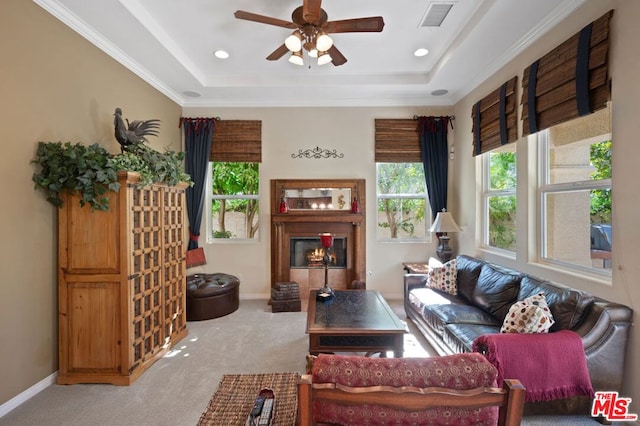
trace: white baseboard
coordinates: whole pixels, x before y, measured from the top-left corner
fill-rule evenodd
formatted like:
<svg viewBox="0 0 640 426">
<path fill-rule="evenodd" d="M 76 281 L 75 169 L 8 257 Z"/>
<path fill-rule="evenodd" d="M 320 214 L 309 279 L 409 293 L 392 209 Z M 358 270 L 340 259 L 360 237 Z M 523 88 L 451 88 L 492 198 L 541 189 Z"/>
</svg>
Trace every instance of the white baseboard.
<svg viewBox="0 0 640 426">
<path fill-rule="evenodd" d="M 270 298 L 270 294 L 261 294 L 258 293 L 254 294 L 240 294 L 239 297 L 240 300 L 267 300 Z"/>
<path fill-rule="evenodd" d="M 16 408 L 48 387 L 55 383 L 58 373 L 57 371 L 40 381 L 0 406 L 0 418 L 1 418 Z"/>
</svg>

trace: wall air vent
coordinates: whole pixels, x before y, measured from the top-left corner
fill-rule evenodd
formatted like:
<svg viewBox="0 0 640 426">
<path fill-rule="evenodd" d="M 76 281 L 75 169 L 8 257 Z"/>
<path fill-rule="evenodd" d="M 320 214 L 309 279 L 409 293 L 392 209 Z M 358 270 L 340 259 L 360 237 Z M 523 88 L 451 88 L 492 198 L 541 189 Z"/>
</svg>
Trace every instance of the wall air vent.
<svg viewBox="0 0 640 426">
<path fill-rule="evenodd" d="M 441 2 L 435 3 L 431 2 L 421 22 L 420 27 L 440 27 L 442 23 L 450 11 L 453 6 L 453 3 L 443 3 Z"/>
</svg>

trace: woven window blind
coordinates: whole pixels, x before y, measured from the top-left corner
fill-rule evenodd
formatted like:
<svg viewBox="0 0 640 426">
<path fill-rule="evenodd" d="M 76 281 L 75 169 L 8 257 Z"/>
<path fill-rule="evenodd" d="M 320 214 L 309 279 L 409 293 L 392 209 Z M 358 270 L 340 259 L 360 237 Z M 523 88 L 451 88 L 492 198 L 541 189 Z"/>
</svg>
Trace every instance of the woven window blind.
<svg viewBox="0 0 640 426">
<path fill-rule="evenodd" d="M 609 24 L 613 14 L 612 10 L 585 27 L 579 32 L 525 69 L 522 81 L 522 107 L 523 135 L 528 135 L 574 118 L 589 114 L 605 107 L 610 98 L 610 86 L 608 70 Z"/>
<path fill-rule="evenodd" d="M 420 139 L 418 129 L 418 121 L 411 119 L 375 119 L 375 162 L 422 162 L 421 156 Z"/>
<path fill-rule="evenodd" d="M 473 106 L 471 115 L 473 124 L 472 130 L 473 136 L 473 155 L 475 156 L 492 150 L 502 145 L 513 142 L 517 140 L 516 86 L 518 77 L 514 77 L 490 93 L 479 101 Z"/>
<path fill-rule="evenodd" d="M 212 142 L 209 161 L 226 162 L 261 162 L 261 148 L 262 124 L 260 120 L 217 120 Z"/>
</svg>

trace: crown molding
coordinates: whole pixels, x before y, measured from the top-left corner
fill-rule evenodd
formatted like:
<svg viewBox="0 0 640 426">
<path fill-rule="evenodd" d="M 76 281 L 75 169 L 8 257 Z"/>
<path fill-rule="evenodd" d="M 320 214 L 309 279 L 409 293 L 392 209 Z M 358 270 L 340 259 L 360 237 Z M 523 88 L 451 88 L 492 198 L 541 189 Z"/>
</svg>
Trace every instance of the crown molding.
<svg viewBox="0 0 640 426">
<path fill-rule="evenodd" d="M 101 34 L 97 32 L 76 15 L 63 5 L 57 1 L 53 0 L 32 0 L 37 4 L 77 33 L 115 60 L 173 101 L 182 106 L 185 99 L 169 87 L 125 53 L 106 40 Z"/>
</svg>

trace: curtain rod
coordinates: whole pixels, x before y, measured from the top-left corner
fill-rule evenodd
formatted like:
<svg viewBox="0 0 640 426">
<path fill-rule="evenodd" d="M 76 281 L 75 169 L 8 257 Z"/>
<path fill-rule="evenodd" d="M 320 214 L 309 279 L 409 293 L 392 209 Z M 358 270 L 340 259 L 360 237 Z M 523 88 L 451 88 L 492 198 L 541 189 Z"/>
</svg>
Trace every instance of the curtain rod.
<svg viewBox="0 0 640 426">
<path fill-rule="evenodd" d="M 212 120 L 214 121 L 214 125 L 215 127 L 215 122 L 221 121 L 220 117 L 216 116 L 217 117 L 180 117 L 179 122 L 179 128 L 182 128 L 182 125 L 183 121 L 188 120 L 194 120 L 198 121 L 207 120 Z"/>
<path fill-rule="evenodd" d="M 204 120 L 208 119 L 212 119 L 216 121 L 220 121 L 222 119 L 218 116 L 214 116 L 216 117 L 181 117 L 181 120 L 187 119 Z"/>
<path fill-rule="evenodd" d="M 421 117 L 417 115 L 414 115 L 413 118 L 413 120 L 417 120 Z M 447 117 L 451 120 L 455 120 L 455 116 L 445 116 Z M 442 116 L 436 116 L 433 118 L 438 119 Z"/>
</svg>

